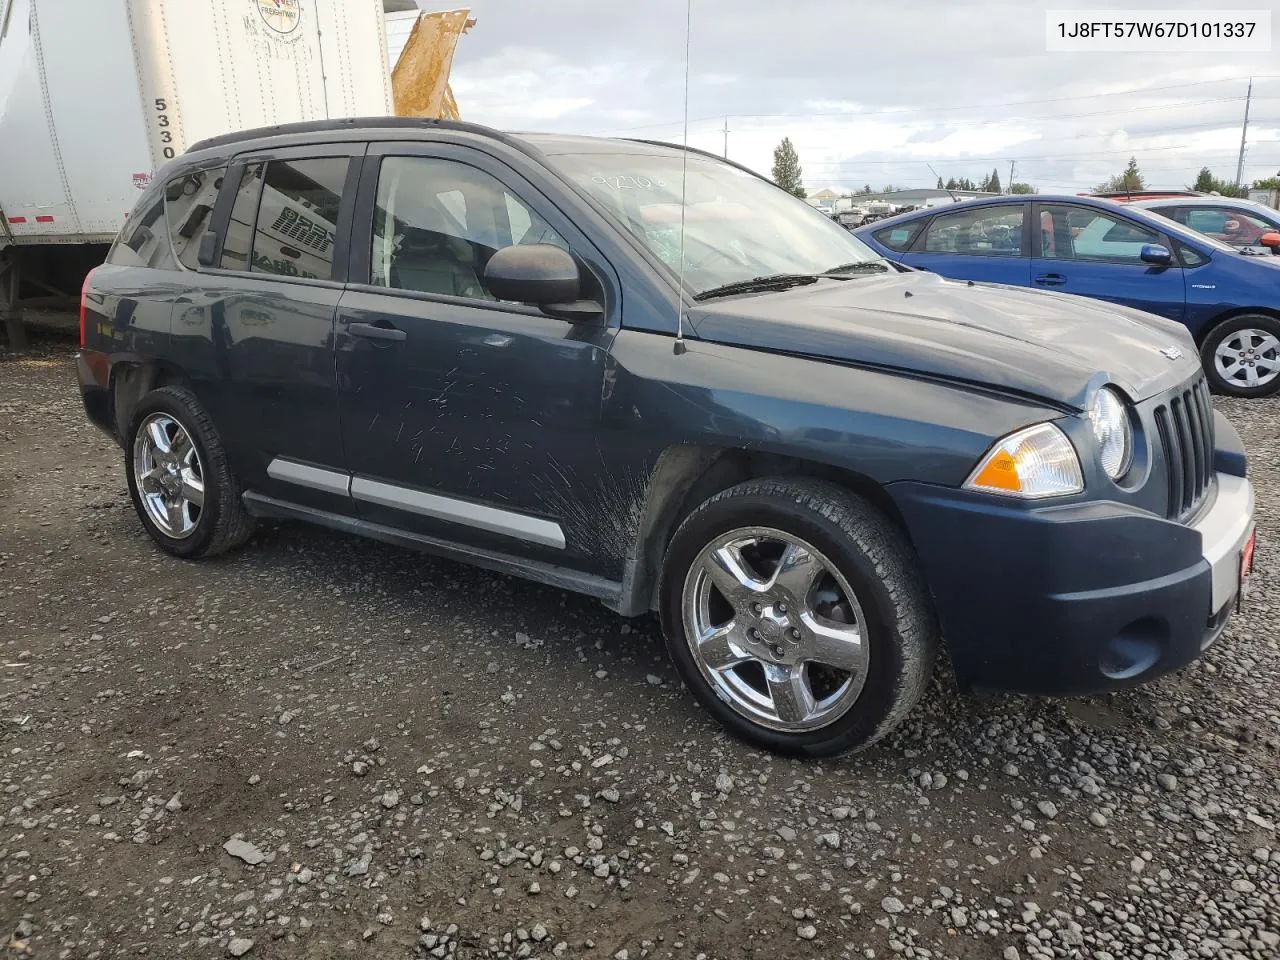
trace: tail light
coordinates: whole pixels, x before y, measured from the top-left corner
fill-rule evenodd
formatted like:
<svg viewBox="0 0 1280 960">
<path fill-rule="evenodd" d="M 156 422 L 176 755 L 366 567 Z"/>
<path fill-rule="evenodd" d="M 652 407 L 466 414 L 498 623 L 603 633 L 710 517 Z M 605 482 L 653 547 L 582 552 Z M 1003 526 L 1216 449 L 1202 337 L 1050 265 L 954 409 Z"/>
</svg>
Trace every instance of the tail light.
<svg viewBox="0 0 1280 960">
<path fill-rule="evenodd" d="M 80 316 L 79 320 L 80 342 L 81 347 L 86 346 L 87 316 L 87 296 L 94 270 L 90 270 L 86 276 L 82 286 L 80 302 Z"/>
</svg>

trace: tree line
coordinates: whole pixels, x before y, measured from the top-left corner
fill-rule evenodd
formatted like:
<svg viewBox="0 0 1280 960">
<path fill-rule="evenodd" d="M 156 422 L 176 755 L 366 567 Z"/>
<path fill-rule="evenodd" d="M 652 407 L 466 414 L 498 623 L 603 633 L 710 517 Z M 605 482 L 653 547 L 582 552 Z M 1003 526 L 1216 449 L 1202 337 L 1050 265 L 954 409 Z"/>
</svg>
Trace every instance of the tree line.
<svg viewBox="0 0 1280 960">
<path fill-rule="evenodd" d="M 804 198 L 808 195 L 803 183 L 802 170 L 798 153 L 789 138 L 783 139 L 773 153 L 772 179 L 779 186 L 798 197 Z M 976 182 L 967 177 L 936 178 L 938 190 L 1020 194 L 1035 194 L 1039 190 L 1027 182 L 1012 182 L 1006 192 L 1003 188 L 998 170 L 993 168 L 990 175 Z M 1112 193 L 1146 190 L 1146 180 L 1140 171 L 1135 157 L 1131 156 L 1124 170 L 1103 181 L 1095 187 L 1095 193 Z M 1215 193 L 1227 197 L 1247 197 L 1250 187 L 1217 178 L 1207 166 L 1201 168 L 1193 184 L 1188 185 L 1186 189 L 1207 193 Z M 877 191 L 868 183 L 851 195 L 864 196 L 879 193 L 891 193 L 898 189 L 890 182 Z M 1252 184 L 1252 189 L 1280 189 L 1280 175 L 1257 180 Z"/>
</svg>

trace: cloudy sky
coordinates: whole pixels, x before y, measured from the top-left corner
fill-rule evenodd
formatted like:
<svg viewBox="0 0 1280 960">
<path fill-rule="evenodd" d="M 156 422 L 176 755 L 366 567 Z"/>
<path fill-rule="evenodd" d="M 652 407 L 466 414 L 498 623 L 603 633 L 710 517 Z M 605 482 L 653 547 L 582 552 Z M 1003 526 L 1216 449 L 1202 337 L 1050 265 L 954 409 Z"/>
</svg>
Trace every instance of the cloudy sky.
<svg viewBox="0 0 1280 960">
<path fill-rule="evenodd" d="M 1120 170 L 1133 153 L 1150 186 L 1183 187 L 1207 163 L 1219 177 L 1234 177 L 1248 75 L 1255 76 L 1245 175 L 1250 180 L 1280 171 L 1280 38 L 1273 37 L 1272 53 L 1046 53 L 1045 10 L 1109 6 L 1096 0 L 997 2 L 993 0 L 693 0 L 689 143 L 720 153 L 728 116 L 730 158 L 767 172 L 776 142 L 789 135 L 799 151 L 807 187 L 934 186 L 928 163 L 943 176 L 985 177 L 995 167 L 1004 183 L 1014 160 L 1018 178 L 1046 190 L 1084 190 Z M 471 0 L 477 27 L 459 43 L 452 81 L 464 118 L 505 128 L 679 139 L 682 133 L 685 25 L 685 0 Z M 1128 8 L 1205 9 L 1209 2 L 1126 0 Z M 1280 32 L 1280 9 L 1273 0 L 1231 0 L 1231 8 L 1276 9 L 1274 29 Z M 419 0 L 425 9 L 447 9 L 439 0 Z"/>
</svg>

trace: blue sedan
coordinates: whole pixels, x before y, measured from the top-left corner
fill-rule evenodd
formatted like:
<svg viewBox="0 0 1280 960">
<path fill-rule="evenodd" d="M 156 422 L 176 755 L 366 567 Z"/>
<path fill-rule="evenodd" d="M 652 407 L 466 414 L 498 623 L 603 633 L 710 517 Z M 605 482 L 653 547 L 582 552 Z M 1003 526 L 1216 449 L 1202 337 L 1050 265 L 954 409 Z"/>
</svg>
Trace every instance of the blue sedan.
<svg viewBox="0 0 1280 960">
<path fill-rule="evenodd" d="M 1146 210 L 1091 197 L 1036 195 L 966 201 L 954 207 L 927 209 L 870 224 L 853 232 L 887 259 L 954 278 L 1035 288 L 1108 300 L 1184 323 L 1196 341 L 1211 385 L 1219 392 L 1252 398 L 1280 392 L 1280 258 L 1245 256 L 1229 246 Z"/>
</svg>

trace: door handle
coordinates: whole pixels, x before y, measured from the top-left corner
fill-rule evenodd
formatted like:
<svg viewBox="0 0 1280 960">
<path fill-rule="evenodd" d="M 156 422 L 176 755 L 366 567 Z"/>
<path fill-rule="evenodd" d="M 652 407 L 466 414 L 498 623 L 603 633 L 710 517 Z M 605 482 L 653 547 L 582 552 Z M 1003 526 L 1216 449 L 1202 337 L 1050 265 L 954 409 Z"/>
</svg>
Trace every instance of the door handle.
<svg viewBox="0 0 1280 960">
<path fill-rule="evenodd" d="M 408 338 L 406 332 L 394 327 L 365 323 L 351 323 L 348 327 L 348 332 L 351 336 L 374 340 L 398 342 L 404 341 Z"/>
<path fill-rule="evenodd" d="M 1038 276 L 1034 279 L 1036 284 L 1044 286 L 1056 286 L 1065 284 L 1067 278 L 1061 274 L 1055 273 L 1051 273 Z"/>
</svg>

